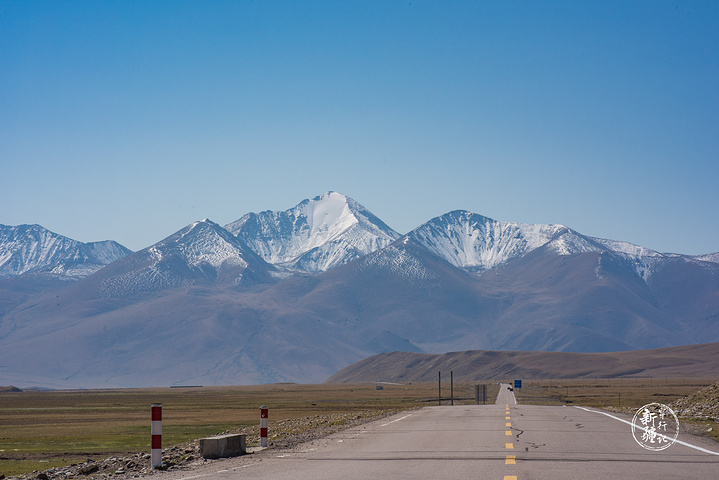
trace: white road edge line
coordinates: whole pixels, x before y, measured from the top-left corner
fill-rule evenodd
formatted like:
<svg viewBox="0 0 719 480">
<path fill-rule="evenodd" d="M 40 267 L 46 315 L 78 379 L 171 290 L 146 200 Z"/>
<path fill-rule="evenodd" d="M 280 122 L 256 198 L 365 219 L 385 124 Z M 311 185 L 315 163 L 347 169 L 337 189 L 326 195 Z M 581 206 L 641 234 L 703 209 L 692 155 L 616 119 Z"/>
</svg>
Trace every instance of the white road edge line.
<svg viewBox="0 0 719 480">
<path fill-rule="evenodd" d="M 384 427 L 389 425 L 393 423 L 407 418 L 413 414 L 409 414 L 405 416 L 391 421 L 382 425 L 380 425 L 380 427 Z"/>
<path fill-rule="evenodd" d="M 598 413 L 609 417 L 627 424 L 631 426 L 632 422 L 619 418 L 608 413 L 596 410 L 589 409 L 584 407 L 576 406 L 574 407 L 593 413 Z M 683 441 L 677 439 L 675 442 L 694 449 L 707 453 L 719 456 L 719 452 L 715 452 Z"/>
</svg>

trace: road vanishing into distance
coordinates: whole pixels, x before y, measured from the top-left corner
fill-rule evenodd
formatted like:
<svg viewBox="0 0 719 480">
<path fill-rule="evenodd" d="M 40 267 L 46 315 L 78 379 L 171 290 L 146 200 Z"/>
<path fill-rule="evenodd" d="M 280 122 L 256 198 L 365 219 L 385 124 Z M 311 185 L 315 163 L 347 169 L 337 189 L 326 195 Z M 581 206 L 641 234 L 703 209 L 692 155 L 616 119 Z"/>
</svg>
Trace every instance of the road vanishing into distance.
<svg viewBox="0 0 719 480">
<path fill-rule="evenodd" d="M 156 480 L 195 479 L 311 479 L 315 480 L 392 479 L 479 479 L 518 480 L 541 479 L 561 480 L 618 479 L 719 479 L 719 447 L 712 440 L 680 433 L 678 442 L 663 451 L 646 450 L 633 439 L 629 417 L 581 407 L 517 405 L 511 391 L 503 384 L 495 405 L 436 406 L 410 411 L 343 431 L 320 440 L 310 442 L 288 450 L 270 449 L 246 456 L 218 461 L 192 470 L 160 472 L 150 477 Z"/>
</svg>

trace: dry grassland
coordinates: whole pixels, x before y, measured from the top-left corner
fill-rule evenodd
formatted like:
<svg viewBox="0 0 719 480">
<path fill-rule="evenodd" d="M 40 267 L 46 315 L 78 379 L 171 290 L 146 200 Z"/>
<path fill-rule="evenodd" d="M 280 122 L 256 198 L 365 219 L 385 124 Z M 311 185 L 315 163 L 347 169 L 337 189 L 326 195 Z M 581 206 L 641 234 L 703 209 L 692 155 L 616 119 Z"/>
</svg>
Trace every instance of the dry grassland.
<svg viewBox="0 0 719 480">
<path fill-rule="evenodd" d="M 660 377 L 662 378 L 630 378 L 525 380 L 522 387 L 514 392 L 519 403 L 546 405 L 562 405 L 567 404 L 594 407 L 612 407 L 626 409 L 636 409 L 649 403 L 655 402 L 667 404 L 673 401 L 691 394 L 715 382 L 717 378 L 688 378 L 676 379 Z"/>
<path fill-rule="evenodd" d="M 372 410 L 404 410 L 436 401 L 437 390 L 435 385 L 385 385 L 380 391 L 373 385 L 310 385 L 276 384 L 274 385 L 224 387 L 95 390 L 77 391 L 33 391 L 0 393 L 0 474 L 10 475 L 74 463 L 86 460 L 149 451 L 150 427 L 150 406 L 154 403 L 163 403 L 163 445 L 167 446 L 259 423 L 259 407 L 266 404 L 269 408 L 270 422 L 309 416 Z"/>
<path fill-rule="evenodd" d="M 96 459 L 149 451 L 151 403 L 163 403 L 163 446 L 171 446 L 206 436 L 259 424 L 259 407 L 266 404 L 270 410 L 270 430 L 274 422 L 326 415 L 394 410 L 399 411 L 427 405 L 437 405 L 437 383 L 422 383 L 407 385 L 383 385 L 382 391 L 370 384 L 355 385 L 335 384 L 308 385 L 280 384 L 257 386 L 59 391 L 0 392 L 0 473 L 8 476 Z M 577 405 L 608 408 L 631 412 L 648 403 L 655 402 L 668 404 L 715 382 L 710 379 L 633 378 L 627 379 L 528 380 L 515 393 L 520 403 L 547 405 Z M 454 388 L 454 405 L 475 403 L 474 383 L 456 382 Z M 717 422 L 683 420 L 684 424 L 699 430 L 710 428 L 717 432 Z M 499 387 L 495 382 L 487 383 L 488 403 L 493 403 Z M 450 404 L 450 385 L 442 382 L 442 405 Z"/>
</svg>

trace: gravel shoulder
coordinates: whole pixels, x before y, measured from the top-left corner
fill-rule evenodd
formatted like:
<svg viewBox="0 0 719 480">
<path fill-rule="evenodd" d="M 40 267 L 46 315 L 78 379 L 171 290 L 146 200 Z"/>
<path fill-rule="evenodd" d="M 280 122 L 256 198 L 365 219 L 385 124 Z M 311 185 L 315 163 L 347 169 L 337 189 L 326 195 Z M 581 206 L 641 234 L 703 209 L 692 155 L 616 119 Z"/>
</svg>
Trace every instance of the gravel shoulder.
<svg viewBox="0 0 719 480">
<path fill-rule="evenodd" d="M 225 468 L 232 459 L 223 459 L 211 460 L 202 458 L 199 453 L 199 440 L 172 446 L 163 449 L 163 469 L 150 469 L 150 453 L 138 453 L 127 456 L 114 456 L 101 460 L 88 460 L 82 463 L 59 468 L 54 468 L 41 472 L 9 477 L 0 476 L 0 480 L 27 480 L 31 479 L 44 480 L 76 479 L 83 480 L 124 480 L 152 476 L 160 480 L 171 477 L 170 472 L 186 472 L 208 467 Z M 342 430 L 384 418 L 402 412 L 396 409 L 374 409 L 345 413 L 309 416 L 301 418 L 271 421 L 269 425 L 269 449 L 291 449 L 308 442 L 315 441 Z M 249 451 L 256 449 L 259 444 L 260 429 L 258 425 L 241 429 L 218 432 L 218 435 L 231 434 L 246 434 Z M 239 458 L 249 460 L 257 455 L 249 454 Z"/>
</svg>

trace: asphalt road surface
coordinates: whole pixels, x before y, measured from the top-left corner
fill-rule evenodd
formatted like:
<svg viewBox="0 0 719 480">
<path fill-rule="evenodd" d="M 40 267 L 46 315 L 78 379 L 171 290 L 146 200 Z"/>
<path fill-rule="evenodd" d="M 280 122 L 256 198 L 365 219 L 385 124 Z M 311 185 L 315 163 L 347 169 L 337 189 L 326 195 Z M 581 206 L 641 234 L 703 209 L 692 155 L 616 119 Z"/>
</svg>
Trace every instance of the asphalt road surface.
<svg viewBox="0 0 719 480">
<path fill-rule="evenodd" d="M 162 472 L 152 477 L 156 480 L 193 479 L 343 479 L 497 479 L 501 480 L 550 479 L 604 479 L 719 479 L 719 450 L 717 442 L 681 433 L 678 439 L 686 444 L 677 443 L 660 452 L 644 449 L 633 439 L 628 417 L 579 407 L 517 405 L 511 392 L 504 385 L 496 405 L 435 406 L 407 412 L 347 430 L 290 450 L 271 449 L 238 458 L 221 460 L 191 471 Z"/>
</svg>

